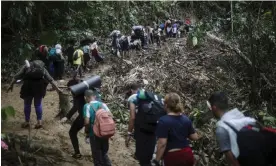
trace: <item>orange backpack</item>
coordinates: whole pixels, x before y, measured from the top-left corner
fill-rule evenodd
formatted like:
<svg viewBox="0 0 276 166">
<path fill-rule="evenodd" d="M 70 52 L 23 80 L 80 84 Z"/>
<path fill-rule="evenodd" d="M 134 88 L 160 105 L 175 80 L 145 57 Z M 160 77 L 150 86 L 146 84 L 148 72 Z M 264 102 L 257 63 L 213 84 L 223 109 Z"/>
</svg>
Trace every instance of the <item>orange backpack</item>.
<svg viewBox="0 0 276 166">
<path fill-rule="evenodd" d="M 114 121 L 110 112 L 105 110 L 101 108 L 96 111 L 95 119 L 93 127 L 93 131 L 96 136 L 101 138 L 105 138 L 107 139 L 111 137 L 115 134 L 115 130 L 116 126 Z"/>
</svg>

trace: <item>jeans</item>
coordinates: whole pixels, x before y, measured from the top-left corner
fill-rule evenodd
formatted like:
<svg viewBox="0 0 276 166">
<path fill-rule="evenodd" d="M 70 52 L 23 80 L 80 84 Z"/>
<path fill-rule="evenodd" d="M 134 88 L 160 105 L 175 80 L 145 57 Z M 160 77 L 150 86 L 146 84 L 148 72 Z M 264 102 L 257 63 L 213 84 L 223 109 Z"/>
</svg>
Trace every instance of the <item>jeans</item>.
<svg viewBox="0 0 276 166">
<path fill-rule="evenodd" d="M 90 138 L 90 142 L 92 154 L 94 165 L 95 166 L 111 166 L 111 162 L 107 154 L 108 153 L 109 145 L 108 139 L 103 139 L 96 136 L 91 136 Z"/>
<path fill-rule="evenodd" d="M 75 152 L 75 154 L 80 154 L 79 145 L 79 143 L 77 135 L 80 130 L 84 127 L 84 120 L 82 116 L 81 118 L 80 114 L 75 120 L 72 125 L 69 131 L 69 134 L 71 141 L 72 144 Z"/>
<path fill-rule="evenodd" d="M 30 96 L 32 97 L 28 97 L 24 98 L 24 107 L 25 121 L 28 122 L 29 122 L 30 118 L 31 108 L 32 101 L 34 98 L 34 104 L 37 117 L 37 120 L 41 120 L 42 118 L 42 96 L 37 97 L 36 95 L 36 97 Z"/>
</svg>

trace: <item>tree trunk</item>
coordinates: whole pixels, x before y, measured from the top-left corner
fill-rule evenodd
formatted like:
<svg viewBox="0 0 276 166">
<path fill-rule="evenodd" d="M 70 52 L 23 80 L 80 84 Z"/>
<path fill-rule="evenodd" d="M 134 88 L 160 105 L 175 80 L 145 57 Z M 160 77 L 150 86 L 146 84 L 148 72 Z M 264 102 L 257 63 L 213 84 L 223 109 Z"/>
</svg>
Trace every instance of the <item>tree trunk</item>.
<svg viewBox="0 0 276 166">
<path fill-rule="evenodd" d="M 42 2 L 37 1 L 36 3 L 35 1 L 37 12 L 37 21 L 39 32 L 42 32 L 43 31 L 43 27 L 42 14 L 43 7 L 42 6 Z"/>
<path fill-rule="evenodd" d="M 231 0 L 230 4 L 231 2 L 231 30 L 233 36 L 233 13 L 234 15 L 233 10 L 233 1 Z"/>
<path fill-rule="evenodd" d="M 59 107 L 60 111 L 56 117 L 59 117 L 60 119 L 66 116 L 68 112 L 70 109 L 70 95 L 65 93 L 59 93 Z"/>
<path fill-rule="evenodd" d="M 250 36 L 250 50 L 252 66 L 251 67 L 251 75 L 252 79 L 251 86 L 251 90 L 250 101 L 252 104 L 256 104 L 257 95 L 256 90 L 257 92 L 256 81 L 256 57 L 254 49 L 255 38 L 254 40 L 253 35 L 253 31 L 254 29 L 252 19 L 253 19 L 251 14 L 250 19 L 250 23 L 251 21 L 249 30 Z M 250 58 L 250 55 L 249 56 Z"/>
</svg>

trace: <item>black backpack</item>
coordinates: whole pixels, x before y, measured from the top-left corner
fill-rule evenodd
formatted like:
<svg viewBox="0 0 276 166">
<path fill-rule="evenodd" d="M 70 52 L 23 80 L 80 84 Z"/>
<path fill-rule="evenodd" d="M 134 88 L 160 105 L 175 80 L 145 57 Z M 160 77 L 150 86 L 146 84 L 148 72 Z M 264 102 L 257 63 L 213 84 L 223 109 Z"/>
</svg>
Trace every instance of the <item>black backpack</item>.
<svg viewBox="0 0 276 166">
<path fill-rule="evenodd" d="M 137 103 L 138 110 L 135 120 L 135 125 L 142 131 L 150 133 L 154 133 L 156 129 L 158 121 L 160 117 L 166 115 L 163 102 L 161 97 L 160 96 L 155 94 L 156 93 L 149 92 L 145 92 L 146 99 L 140 99 L 138 94 L 138 97 L 137 95 L 138 101 L 138 105 Z"/>
<path fill-rule="evenodd" d="M 24 79 L 28 79 L 33 80 L 43 79 L 45 75 L 45 71 L 44 64 L 43 62 L 39 60 L 34 60 L 36 61 L 30 62 L 30 67 L 27 67 L 25 70 Z"/>
<path fill-rule="evenodd" d="M 73 59 L 74 61 L 78 59 L 79 57 L 79 51 L 75 51 L 75 53 L 73 55 Z"/>
<path fill-rule="evenodd" d="M 240 154 L 238 158 L 238 160 L 241 165 L 248 166 L 261 166 L 259 165 L 266 166 L 271 166 L 269 165 L 276 162 L 275 156 L 276 152 L 276 133 L 271 132 L 259 126 L 246 126 L 244 127 L 240 130 L 239 131 L 233 127 L 230 123 L 224 121 L 224 123 L 232 129 L 237 135 L 237 143 L 239 148 Z"/>
</svg>

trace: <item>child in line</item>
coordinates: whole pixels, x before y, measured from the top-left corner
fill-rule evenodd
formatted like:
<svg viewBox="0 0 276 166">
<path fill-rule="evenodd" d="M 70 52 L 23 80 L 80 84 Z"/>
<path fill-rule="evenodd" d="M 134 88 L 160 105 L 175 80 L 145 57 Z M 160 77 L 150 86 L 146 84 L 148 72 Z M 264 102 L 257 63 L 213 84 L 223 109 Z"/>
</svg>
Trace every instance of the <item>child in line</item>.
<svg viewBox="0 0 276 166">
<path fill-rule="evenodd" d="M 96 136 L 93 132 L 93 127 L 97 110 L 101 108 L 102 108 L 107 111 L 109 111 L 109 110 L 105 104 L 96 100 L 97 96 L 97 95 L 96 91 L 88 90 L 86 91 L 85 92 L 85 99 L 87 104 L 84 105 L 83 112 L 84 117 L 85 131 L 88 136 L 89 134 L 92 154 L 93 160 L 95 166 L 111 166 L 111 163 L 109 158 L 107 154 L 108 153 L 109 145 L 109 139 L 100 138 Z"/>
</svg>

